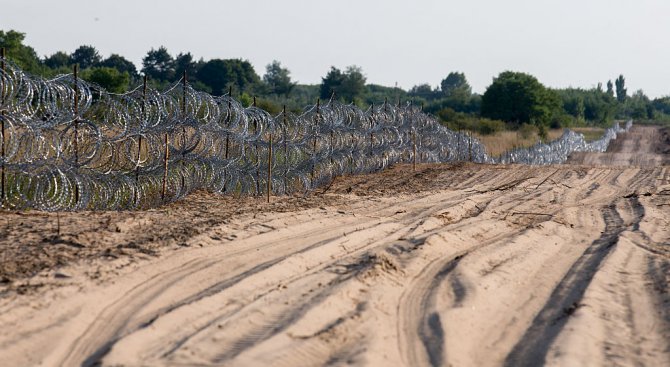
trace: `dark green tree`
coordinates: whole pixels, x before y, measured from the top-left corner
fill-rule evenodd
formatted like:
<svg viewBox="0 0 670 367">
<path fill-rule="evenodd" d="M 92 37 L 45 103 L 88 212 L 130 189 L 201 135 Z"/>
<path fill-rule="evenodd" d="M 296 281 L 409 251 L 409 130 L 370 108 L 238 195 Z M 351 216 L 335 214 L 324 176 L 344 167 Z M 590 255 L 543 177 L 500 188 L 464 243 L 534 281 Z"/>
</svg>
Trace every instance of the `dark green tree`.
<svg viewBox="0 0 670 367">
<path fill-rule="evenodd" d="M 451 97 L 455 95 L 459 95 L 465 97 L 469 97 L 471 94 L 471 88 L 466 78 L 464 73 L 460 72 L 450 72 L 446 78 L 442 80 L 441 85 L 441 90 L 445 97 Z"/>
<path fill-rule="evenodd" d="M 622 74 L 615 80 L 616 90 L 616 97 L 619 102 L 623 102 L 626 100 L 626 96 L 627 90 L 625 87 L 625 80 Z"/>
<path fill-rule="evenodd" d="M 73 64 L 78 64 L 80 69 L 84 69 L 96 66 L 98 66 L 101 61 L 101 57 L 98 52 L 93 46 L 87 45 L 82 45 L 75 50 L 70 56 L 71 62 Z"/>
<path fill-rule="evenodd" d="M 33 73 L 41 73 L 43 68 L 40 59 L 35 51 L 32 47 L 24 45 L 25 33 L 22 33 L 12 30 L 5 32 L 0 29 L 0 47 L 4 47 L 6 50 L 6 55 L 7 59 L 13 62 L 25 71 Z"/>
<path fill-rule="evenodd" d="M 517 72 L 506 71 L 500 74 L 487 89 L 482 97 L 481 116 L 513 123 L 518 126 L 524 123 L 530 123 L 540 126 L 548 126 L 552 119 L 560 112 L 561 102 L 557 93 L 544 87 L 536 78 L 528 74 Z"/>
<path fill-rule="evenodd" d="M 353 65 L 348 67 L 345 71 L 345 79 L 340 92 L 342 97 L 346 101 L 353 101 L 360 97 L 364 93 L 365 89 L 366 78 L 363 73 L 362 68 Z"/>
<path fill-rule="evenodd" d="M 670 117 L 670 96 L 665 96 L 667 97 L 662 97 L 654 99 L 651 103 L 653 107 L 657 112 L 662 114 L 669 115 Z"/>
<path fill-rule="evenodd" d="M 287 97 L 296 85 L 297 84 L 291 81 L 290 72 L 287 68 L 282 68 L 280 61 L 275 60 L 266 66 L 266 72 L 262 80 L 267 84 L 271 93 Z"/>
<path fill-rule="evenodd" d="M 83 79 L 99 85 L 109 92 L 116 93 L 120 93 L 125 92 L 128 88 L 130 77 L 129 72 L 121 72 L 115 68 L 105 67 L 95 67 L 84 70 L 81 75 Z"/>
<path fill-rule="evenodd" d="M 212 89 L 212 94 L 219 95 L 225 94 L 230 86 L 238 92 L 245 92 L 254 93 L 256 88 L 260 85 L 260 78 L 256 73 L 249 61 L 236 59 L 213 59 L 204 63 L 197 73 L 197 79 L 207 86 Z"/>
<path fill-rule="evenodd" d="M 322 99 L 326 99 L 330 98 L 333 94 L 337 94 L 339 98 L 339 93 L 342 85 L 346 77 L 341 70 L 333 66 L 332 65 L 330 71 L 322 78 L 322 82 L 320 88 L 320 96 Z"/>
<path fill-rule="evenodd" d="M 585 119 L 585 114 L 584 91 L 579 89 L 565 89 L 563 90 L 559 90 L 558 92 L 562 100 L 563 108 L 566 113 L 574 118 L 575 120 L 582 121 Z"/>
<path fill-rule="evenodd" d="M 438 93 L 429 84 L 425 83 L 423 84 L 417 85 L 411 88 L 408 93 L 410 96 L 420 98 L 427 101 L 432 100 L 436 98 Z"/>
<path fill-rule="evenodd" d="M 152 48 L 143 59 L 143 65 L 142 72 L 149 77 L 158 81 L 164 82 L 167 81 L 173 81 L 175 78 L 175 63 L 173 57 L 170 55 L 165 47 L 161 46 L 156 50 Z"/>
<path fill-rule="evenodd" d="M 350 66 L 343 72 L 333 66 L 331 69 L 323 79 L 320 88 L 320 94 L 322 99 L 329 99 L 334 93 L 337 99 L 347 102 L 351 102 L 362 97 L 366 89 L 365 83 L 366 79 L 360 67 L 356 66 Z"/>
<path fill-rule="evenodd" d="M 190 52 L 186 53 L 179 53 L 175 59 L 175 76 L 178 78 L 183 76 L 185 71 L 190 82 L 196 82 L 197 65 L 192 56 Z"/>
<path fill-rule="evenodd" d="M 616 110 L 616 99 L 601 89 L 596 88 L 586 91 L 581 91 L 584 102 L 584 118 L 589 121 L 597 122 L 602 124 L 611 122 L 614 117 Z"/>
<path fill-rule="evenodd" d="M 44 64 L 51 69 L 55 69 L 67 67 L 71 65 L 71 60 L 69 55 L 61 51 L 59 51 L 44 59 Z"/>
<path fill-rule="evenodd" d="M 644 94 L 643 90 L 638 90 L 629 97 L 626 101 L 625 111 L 627 112 L 626 118 L 630 117 L 634 119 L 653 119 L 654 115 L 653 111 L 654 109 L 650 99 Z"/>
<path fill-rule="evenodd" d="M 138 73 L 135 65 L 130 61 L 122 56 L 116 54 L 112 54 L 101 62 L 99 66 L 115 69 L 121 73 L 127 72 L 130 77 L 134 78 L 138 78 Z"/>
<path fill-rule="evenodd" d="M 606 91 L 610 96 L 614 97 L 614 88 L 613 84 L 611 80 L 608 80 L 607 85 L 607 91 Z"/>
</svg>

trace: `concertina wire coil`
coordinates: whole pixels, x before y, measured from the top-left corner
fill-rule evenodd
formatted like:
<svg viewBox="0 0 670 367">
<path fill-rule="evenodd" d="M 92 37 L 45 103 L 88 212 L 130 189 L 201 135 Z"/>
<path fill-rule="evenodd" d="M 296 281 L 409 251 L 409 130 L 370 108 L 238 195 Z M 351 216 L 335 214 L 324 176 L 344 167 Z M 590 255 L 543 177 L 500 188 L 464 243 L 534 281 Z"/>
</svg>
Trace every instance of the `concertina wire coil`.
<svg viewBox="0 0 670 367">
<path fill-rule="evenodd" d="M 333 100 L 309 106 L 298 114 L 284 111 L 275 116 L 254 106 L 246 108 L 229 95 L 215 96 L 195 90 L 183 79 L 162 92 L 142 85 L 124 94 L 113 94 L 94 84 L 83 81 L 71 74 L 58 76 L 49 80 L 29 75 L 7 61 L 4 71 L 0 71 L 0 111 L 2 152 L 0 162 L 2 173 L 1 201 L 2 208 L 52 210 L 127 210 L 156 207 L 179 199 L 197 190 L 240 195 L 266 193 L 269 179 L 272 194 L 279 195 L 308 191 L 329 182 L 338 175 L 368 173 L 381 170 L 399 162 L 411 162 L 415 151 L 419 162 L 469 161 L 483 163 L 512 163 L 545 164 L 563 162 L 571 151 L 603 151 L 621 129 L 617 126 L 608 130 L 601 140 L 586 144 L 582 135 L 569 131 L 556 141 L 510 152 L 496 159 L 490 157 L 481 143 L 470 135 L 450 130 L 412 104 L 396 105 L 384 103 L 363 110 L 352 104 L 343 104 Z"/>
</svg>

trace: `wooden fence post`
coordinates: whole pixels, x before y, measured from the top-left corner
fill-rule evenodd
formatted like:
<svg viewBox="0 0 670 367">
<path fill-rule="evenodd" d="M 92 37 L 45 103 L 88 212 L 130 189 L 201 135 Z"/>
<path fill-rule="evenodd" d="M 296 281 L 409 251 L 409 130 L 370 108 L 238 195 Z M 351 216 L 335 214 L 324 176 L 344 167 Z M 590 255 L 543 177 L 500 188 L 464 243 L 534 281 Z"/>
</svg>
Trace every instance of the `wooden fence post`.
<svg viewBox="0 0 670 367">
<path fill-rule="evenodd" d="M 411 123 L 412 128 L 413 148 L 413 171 L 416 172 L 417 154 L 417 147 L 416 140 L 417 138 L 415 119 L 412 118 Z M 410 107 L 409 112 L 411 117 L 412 115 L 412 108 L 414 103 L 410 102 Z"/>
<path fill-rule="evenodd" d="M 312 158 L 314 159 L 316 158 L 317 140 L 317 131 L 316 133 L 319 124 L 320 116 L 320 98 L 317 98 L 317 107 L 316 105 L 317 110 L 316 111 L 317 115 L 314 126 L 317 127 L 314 129 L 315 133 L 313 143 Z M 316 163 L 314 161 L 312 164 L 311 181 L 311 185 L 313 189 L 314 187 Z"/>
<path fill-rule="evenodd" d="M 228 94 L 229 98 L 228 103 L 228 113 L 226 117 L 226 122 L 228 125 L 227 127 L 229 128 L 230 123 L 232 120 L 232 101 L 231 103 L 232 95 L 232 86 L 229 86 L 229 90 Z M 224 154 L 224 159 L 227 161 L 229 157 L 229 137 L 230 133 L 228 130 L 226 133 L 225 149 Z M 224 182 L 223 191 L 225 194 L 227 187 L 227 182 Z M 226 180 L 228 179 L 227 174 L 227 170 L 224 170 L 224 179 Z M 228 165 L 228 162 L 225 163 Z"/>
<path fill-rule="evenodd" d="M 165 154 L 164 155 L 164 170 L 163 174 L 162 187 L 161 200 L 164 201 L 165 199 L 166 192 L 167 186 L 168 166 L 169 154 L 169 141 L 168 132 L 166 131 L 164 139 Z"/>
<path fill-rule="evenodd" d="M 138 143 L 137 160 L 135 174 L 135 204 L 137 205 L 139 199 L 139 195 L 138 191 L 139 187 L 139 173 L 142 145 L 143 140 L 141 133 L 139 136 Z M 147 75 L 144 75 L 143 79 L 142 100 L 141 112 L 142 116 L 143 123 L 146 118 L 146 104 L 147 82 Z"/>
<path fill-rule="evenodd" d="M 79 123 L 78 106 L 79 93 L 78 86 L 78 64 L 73 65 L 74 77 L 74 139 L 74 162 L 77 173 L 78 171 L 78 157 L 79 153 L 78 148 L 78 121 Z M 75 183 L 75 205 L 79 202 L 79 198 L 80 194 L 79 191 L 79 187 L 77 183 Z"/>
<path fill-rule="evenodd" d="M 186 130 L 184 124 L 186 122 L 187 114 L 187 73 L 184 69 L 182 80 L 182 133 L 181 152 L 181 167 L 184 168 L 185 164 L 184 162 L 186 153 Z M 184 173 L 182 170 L 181 181 L 181 189 L 184 190 L 185 188 L 185 180 Z"/>
<path fill-rule="evenodd" d="M 5 150 L 5 142 L 6 138 L 5 125 L 5 93 L 4 76 L 6 71 L 5 60 L 5 49 L 3 46 L 0 50 L 0 67 L 4 78 L 0 78 L 0 111 L 1 131 L 2 141 L 0 142 L 1 158 L 2 158 L 0 186 L 0 207 L 4 207 L 5 203 L 5 187 L 6 183 L 5 160 L 6 153 Z"/>
<path fill-rule="evenodd" d="M 267 176 L 268 174 L 267 181 L 267 201 L 269 204 L 270 200 L 270 197 L 272 189 L 272 153 L 273 153 L 272 149 L 273 149 L 272 133 L 270 130 L 269 135 L 269 146 L 268 157 Z"/>
<path fill-rule="evenodd" d="M 256 180 L 256 195 L 259 196 L 261 195 L 260 186 L 260 159 L 258 151 L 258 144 L 257 140 L 254 144 L 254 148 L 255 164 L 256 170 L 255 174 Z M 258 125 L 258 121 L 254 119 L 254 134 L 258 133 L 259 128 Z M 254 95 L 252 106 L 257 108 L 257 99 Z"/>
<path fill-rule="evenodd" d="M 287 196 L 288 194 L 287 179 L 289 167 L 288 154 L 287 128 L 286 109 L 286 105 L 283 106 L 283 128 L 282 126 L 284 145 L 284 156 L 285 168 L 283 177 L 284 187 L 284 192 Z"/>
</svg>

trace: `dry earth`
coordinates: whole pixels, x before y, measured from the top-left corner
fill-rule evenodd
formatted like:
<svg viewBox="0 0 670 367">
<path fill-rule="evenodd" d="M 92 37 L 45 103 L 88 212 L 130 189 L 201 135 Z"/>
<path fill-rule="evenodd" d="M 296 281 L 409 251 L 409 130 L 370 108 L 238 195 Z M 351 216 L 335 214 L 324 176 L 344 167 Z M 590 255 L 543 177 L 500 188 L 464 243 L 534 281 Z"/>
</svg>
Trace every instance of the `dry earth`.
<svg viewBox="0 0 670 367">
<path fill-rule="evenodd" d="M 652 127 L 634 127 L 630 133 L 621 135 L 606 154 L 574 154 L 570 164 L 544 167 L 472 165 L 420 165 L 415 173 L 404 164 L 378 174 L 342 178 L 308 197 L 274 198 L 272 205 L 253 198 L 234 199 L 199 193 L 163 209 L 141 212 L 65 213 L 58 215 L 32 212 L 0 213 L 0 360 L 5 366 L 58 365 L 162 366 L 221 365 L 239 366 L 386 365 L 423 366 L 526 366 L 535 365 L 590 366 L 670 366 L 670 177 L 668 132 Z"/>
</svg>

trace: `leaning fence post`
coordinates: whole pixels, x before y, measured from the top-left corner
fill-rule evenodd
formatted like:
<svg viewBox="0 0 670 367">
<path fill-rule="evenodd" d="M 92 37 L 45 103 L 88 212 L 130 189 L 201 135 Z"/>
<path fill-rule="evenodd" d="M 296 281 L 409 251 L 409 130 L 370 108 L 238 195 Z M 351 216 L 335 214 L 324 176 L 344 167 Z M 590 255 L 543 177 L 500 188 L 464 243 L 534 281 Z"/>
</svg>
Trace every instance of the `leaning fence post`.
<svg viewBox="0 0 670 367">
<path fill-rule="evenodd" d="M 5 103 L 5 88 L 4 81 L 6 69 L 5 62 L 5 49 L 3 46 L 0 50 L 0 67 L 2 71 L 2 78 L 0 78 L 0 110 L 1 132 L 2 141 L 0 142 L 1 152 L 0 151 L 2 162 L 1 168 L 0 199 L 0 207 L 4 207 L 5 199 L 5 186 L 6 182 L 5 161 L 6 152 L 5 151 Z"/>
</svg>

